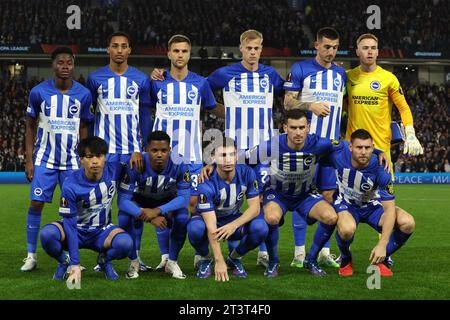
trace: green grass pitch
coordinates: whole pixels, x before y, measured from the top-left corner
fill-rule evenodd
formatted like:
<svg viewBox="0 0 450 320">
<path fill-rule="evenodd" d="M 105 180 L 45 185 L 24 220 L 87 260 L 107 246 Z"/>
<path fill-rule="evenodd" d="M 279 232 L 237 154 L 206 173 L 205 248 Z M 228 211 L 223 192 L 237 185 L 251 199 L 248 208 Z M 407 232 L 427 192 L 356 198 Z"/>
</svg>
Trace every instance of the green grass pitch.
<svg viewBox="0 0 450 320">
<path fill-rule="evenodd" d="M 142 273 L 138 279 L 128 281 L 124 276 L 128 264 L 127 260 L 117 261 L 113 264 L 121 277 L 117 282 L 106 281 L 102 273 L 92 272 L 97 254 L 86 250 L 81 250 L 81 263 L 88 268 L 82 276 L 82 290 L 67 290 L 65 283 L 50 280 L 57 264 L 38 247 L 38 269 L 28 274 L 18 271 L 26 254 L 26 240 L 25 227 L 29 185 L 0 185 L 0 288 L 0 299 L 153 299 L 157 300 L 176 299 L 286 299 L 446 299 L 450 299 L 450 254 L 450 185 L 401 185 L 396 187 L 397 204 L 414 215 L 416 222 L 416 232 L 402 249 L 394 255 L 394 277 L 381 279 L 381 289 L 369 290 L 366 285 L 367 277 L 368 256 L 377 239 L 376 233 L 366 225 L 360 225 L 352 247 L 354 258 L 354 277 L 340 279 L 336 269 L 327 268 L 329 275 L 324 278 L 315 278 L 305 271 L 289 267 L 293 254 L 293 239 L 289 212 L 285 225 L 280 228 L 279 252 L 281 261 L 279 278 L 267 279 L 263 276 L 263 269 L 256 265 L 256 250 L 249 253 L 243 261 L 249 275 L 248 279 L 240 280 L 232 277 L 228 283 L 216 283 L 213 277 L 205 280 L 196 279 L 193 264 L 193 250 L 187 240 L 180 254 L 179 264 L 188 277 L 184 280 L 177 280 L 164 273 Z M 146 263 L 154 266 L 159 263 L 160 257 L 153 226 L 146 225 L 143 237 L 141 256 Z M 57 219 L 58 191 L 54 196 L 54 202 L 44 208 L 42 225 Z M 315 226 L 308 229 L 307 246 L 309 247 Z M 338 254 L 338 250 L 333 236 L 331 251 Z M 117 210 L 113 209 L 115 223 Z"/>
</svg>

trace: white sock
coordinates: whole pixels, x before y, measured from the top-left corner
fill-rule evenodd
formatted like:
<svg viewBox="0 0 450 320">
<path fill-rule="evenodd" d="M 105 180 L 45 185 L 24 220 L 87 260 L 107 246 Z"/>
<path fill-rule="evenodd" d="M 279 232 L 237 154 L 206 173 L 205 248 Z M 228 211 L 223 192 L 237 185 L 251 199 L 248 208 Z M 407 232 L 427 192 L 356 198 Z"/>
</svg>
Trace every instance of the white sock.
<svg viewBox="0 0 450 320">
<path fill-rule="evenodd" d="M 328 248 L 324 248 L 326 247 L 322 248 L 320 252 L 321 254 L 326 256 L 329 255 L 330 255 L 330 249 Z"/>
<path fill-rule="evenodd" d="M 175 263 L 176 264 L 177 263 L 176 259 L 175 261 L 170 259 L 168 259 L 168 262 L 171 263 Z"/>
<path fill-rule="evenodd" d="M 161 256 L 161 260 L 168 260 L 169 256 L 169 254 L 164 254 Z"/>
<path fill-rule="evenodd" d="M 268 255 L 268 252 L 266 251 L 259 251 L 258 254 L 258 256 L 264 255 Z"/>
<path fill-rule="evenodd" d="M 305 255 L 305 247 L 304 245 L 302 246 L 295 246 L 294 255 L 297 256 L 303 254 L 301 255 Z"/>
<path fill-rule="evenodd" d="M 28 252 L 28 257 L 30 257 L 34 259 L 35 261 L 37 258 L 37 254 L 36 253 L 32 253 Z"/>
</svg>

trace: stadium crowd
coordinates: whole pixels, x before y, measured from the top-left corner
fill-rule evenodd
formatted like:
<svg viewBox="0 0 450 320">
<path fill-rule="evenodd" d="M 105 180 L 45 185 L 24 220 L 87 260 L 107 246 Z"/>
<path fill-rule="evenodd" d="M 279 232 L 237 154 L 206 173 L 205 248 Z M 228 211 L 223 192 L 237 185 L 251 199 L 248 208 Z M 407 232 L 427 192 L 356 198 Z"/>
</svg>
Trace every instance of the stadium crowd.
<svg viewBox="0 0 450 320">
<path fill-rule="evenodd" d="M 392 152 L 396 172 L 450 172 L 450 135 L 449 131 L 450 115 L 450 83 L 438 85 L 417 84 L 405 89 L 405 94 L 414 116 L 417 135 L 424 148 L 424 155 L 416 157 L 404 156 L 401 145 L 394 146 Z M 7 76 L 0 79 L 0 171 L 24 171 L 25 151 L 25 114 L 29 92 L 38 82 L 37 78 L 26 81 L 14 78 L 8 80 Z M 217 118 L 213 115 L 204 112 L 202 116 L 203 124 L 202 132 L 210 128 L 224 129 L 223 119 Z M 273 115 L 276 128 L 281 130 L 283 113 L 281 101 L 276 101 Z"/>
<path fill-rule="evenodd" d="M 380 48 L 401 48 L 407 51 L 439 51 L 450 46 L 450 39 L 448 35 L 448 17 L 450 13 L 450 2 L 442 0 L 419 0 L 412 2 L 408 0 L 393 1 L 369 0 L 354 2 L 344 2 L 336 0 L 309 0 L 297 1 L 299 5 L 294 9 L 289 6 L 289 1 L 264 0 L 253 2 L 244 2 L 237 0 L 129 0 L 120 2 L 115 0 L 37 0 L 33 1 L 21 0 L 6 0 L 0 2 L 0 9 L 2 13 L 0 20 L 0 45 L 30 45 L 43 43 L 74 44 L 81 44 L 93 46 L 104 46 L 104 41 L 116 26 L 132 35 L 134 44 L 164 46 L 171 35 L 181 32 L 188 35 L 196 46 L 235 46 L 238 42 L 236 35 L 249 28 L 264 30 L 264 45 L 268 47 L 282 48 L 289 47 L 296 53 L 300 49 L 310 49 L 314 44 L 303 31 L 302 25 L 308 25 L 313 34 L 318 26 L 327 25 L 335 27 L 341 34 L 341 48 L 352 48 L 355 38 L 366 30 L 366 21 L 369 15 L 366 11 L 367 7 L 373 4 L 379 5 L 384 16 L 382 30 L 372 30 L 383 40 L 380 44 Z M 66 29 L 67 7 L 72 4 L 77 4 L 81 10 L 82 30 L 70 30 Z M 331 7 L 334 14 L 328 14 Z M 174 15 L 180 19 L 173 19 Z M 388 6 L 389 10 L 383 10 Z"/>
</svg>

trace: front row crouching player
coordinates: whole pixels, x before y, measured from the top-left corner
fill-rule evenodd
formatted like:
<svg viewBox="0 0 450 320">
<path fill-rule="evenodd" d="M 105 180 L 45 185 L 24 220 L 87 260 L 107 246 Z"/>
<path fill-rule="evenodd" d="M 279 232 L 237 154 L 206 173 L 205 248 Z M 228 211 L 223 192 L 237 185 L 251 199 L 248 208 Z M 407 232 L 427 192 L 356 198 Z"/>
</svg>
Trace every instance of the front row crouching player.
<svg viewBox="0 0 450 320">
<path fill-rule="evenodd" d="M 111 261 L 125 258 L 130 255 L 133 247 L 133 241 L 129 234 L 111 223 L 111 205 L 116 192 L 116 185 L 119 179 L 117 171 L 112 165 L 105 165 L 105 159 L 108 147 L 105 141 L 98 137 L 89 137 L 81 141 L 77 148 L 82 168 L 76 171 L 65 180 L 62 190 L 59 212 L 63 219 L 46 225 L 42 228 L 40 236 L 42 246 L 45 252 L 58 261 L 58 266 L 52 279 L 59 280 L 63 279 L 70 264 L 71 270 L 67 283 L 80 284 L 81 276 L 79 253 L 79 249 L 84 248 L 90 249 L 99 253 L 98 262 L 107 279 L 112 280 L 118 279 L 118 275 L 112 266 Z M 70 258 L 62 251 L 68 249 Z"/>
<path fill-rule="evenodd" d="M 220 281 L 229 281 L 228 268 L 232 269 L 233 274 L 240 278 L 246 278 L 247 274 L 242 264 L 241 259 L 245 254 L 260 245 L 266 237 L 268 232 L 267 225 L 260 214 L 260 205 L 258 183 L 254 171 L 249 167 L 243 164 L 237 164 L 237 151 L 235 141 L 227 137 L 223 137 L 213 143 L 213 159 L 216 164 L 212 173 L 208 180 L 198 186 L 197 214 L 191 218 L 188 224 L 188 237 L 191 244 L 201 256 L 200 265 L 197 275 L 198 278 L 208 278 L 211 274 L 211 267 L 212 261 L 208 247 L 209 243 L 212 249 L 215 263 L 215 280 Z M 219 241 L 240 240 L 239 245 L 230 253 L 225 261 L 221 249 Z M 241 214 L 240 209 L 244 202 L 244 195 L 247 200 L 248 208 Z"/>
<path fill-rule="evenodd" d="M 148 136 L 146 149 L 147 153 L 143 154 L 144 164 L 144 171 L 139 175 L 135 169 L 127 168 L 127 172 L 119 188 L 119 209 L 129 214 L 120 216 L 120 226 L 127 230 L 132 230 L 135 220 L 132 216 L 137 218 L 143 210 L 154 216 L 150 223 L 163 230 L 169 229 L 169 236 L 168 261 L 164 265 L 163 271 L 171 274 L 176 279 L 186 279 L 177 262 L 178 256 L 184 244 L 186 237 L 186 228 L 188 220 L 188 212 L 187 207 L 189 202 L 191 181 L 190 176 L 189 166 L 183 163 L 177 164 L 172 160 L 171 143 L 169 135 L 163 131 L 154 131 Z M 138 278 L 139 262 L 137 255 L 133 254 L 127 278 Z"/>
<path fill-rule="evenodd" d="M 387 258 L 404 245 L 414 230 L 415 226 L 414 218 L 403 210 L 395 206 L 395 200 L 393 185 L 390 173 L 384 170 L 373 154 L 374 147 L 371 135 L 365 129 L 358 129 L 351 134 L 350 143 L 344 141 L 330 156 L 327 161 L 336 168 L 339 188 L 339 194 L 333 205 L 338 215 L 336 238 L 341 254 L 341 262 L 339 272 L 340 276 L 349 276 L 353 275 L 352 258 L 350 248 L 358 223 L 363 222 L 368 224 L 382 235 L 372 251 L 369 258 L 370 263 L 378 266 L 380 276 L 393 276 Z"/>
</svg>

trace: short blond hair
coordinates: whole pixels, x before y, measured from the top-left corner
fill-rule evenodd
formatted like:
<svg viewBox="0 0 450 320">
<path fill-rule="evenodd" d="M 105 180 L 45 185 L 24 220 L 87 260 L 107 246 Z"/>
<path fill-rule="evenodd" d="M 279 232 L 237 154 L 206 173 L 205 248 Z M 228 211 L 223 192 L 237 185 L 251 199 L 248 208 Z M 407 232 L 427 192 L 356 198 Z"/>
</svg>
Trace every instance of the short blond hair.
<svg viewBox="0 0 450 320">
<path fill-rule="evenodd" d="M 261 39 L 261 43 L 263 39 L 263 37 L 262 33 L 258 31 L 253 29 L 248 29 L 250 30 L 247 30 L 240 35 L 240 41 L 241 45 L 244 41 L 244 40 L 248 40 Z"/>
<path fill-rule="evenodd" d="M 372 39 L 376 41 L 378 44 L 378 39 L 374 34 L 370 33 L 367 33 L 360 35 L 357 40 L 356 42 L 357 46 L 358 46 L 360 42 L 364 39 Z"/>
</svg>

